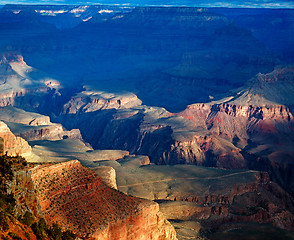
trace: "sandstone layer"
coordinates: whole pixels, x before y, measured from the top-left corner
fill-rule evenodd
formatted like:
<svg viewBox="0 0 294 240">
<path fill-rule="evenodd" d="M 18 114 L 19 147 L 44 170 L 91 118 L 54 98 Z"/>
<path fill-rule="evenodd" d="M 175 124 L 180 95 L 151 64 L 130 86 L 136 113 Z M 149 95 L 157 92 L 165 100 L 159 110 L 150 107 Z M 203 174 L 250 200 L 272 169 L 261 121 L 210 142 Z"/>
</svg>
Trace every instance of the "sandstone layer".
<svg viewBox="0 0 294 240">
<path fill-rule="evenodd" d="M 0 136 L 4 141 L 4 153 L 7 153 L 7 155 L 12 156 L 21 155 L 25 156 L 31 153 L 31 148 L 27 142 L 22 138 L 21 137 L 17 137 L 12 133 L 8 127 L 4 122 L 0 121 Z"/>
<path fill-rule="evenodd" d="M 267 223 L 276 227 L 293 231 L 294 211 L 293 213 L 294 201 L 293 197 L 289 194 L 277 184 L 269 180 L 269 175 L 264 172 L 250 171 L 246 170 L 238 171 L 182 165 L 167 166 L 141 165 L 142 156 L 134 156 L 115 161 L 100 161 L 96 163 L 100 165 L 111 166 L 116 169 L 118 189 L 130 195 L 146 198 L 157 201 L 160 205 L 161 210 L 166 218 L 170 220 L 172 224 L 189 221 L 201 223 L 201 229 L 217 229 L 226 223 L 242 223 L 246 222 L 257 223 Z"/>
<path fill-rule="evenodd" d="M 23 216 L 27 211 L 31 213 L 35 219 L 36 220 L 40 219 L 43 215 L 41 208 L 39 204 L 33 182 L 31 178 L 31 173 L 28 169 L 24 168 L 26 169 L 21 169 L 14 172 L 13 179 L 7 183 L 8 187 L 8 194 L 13 194 L 16 201 L 15 213 L 16 217 Z"/>
<path fill-rule="evenodd" d="M 37 191 L 37 195 L 40 202 L 41 208 L 48 223 L 58 222 L 64 228 L 69 229 L 78 234 L 85 237 L 91 237 L 95 239 L 176 239 L 175 231 L 171 225 L 163 218 L 159 212 L 159 207 L 156 203 L 146 200 L 128 196 L 111 188 L 107 187 L 95 173 L 80 165 L 79 161 L 72 161 L 55 165 L 38 167 L 34 168 L 32 176 Z"/>
<path fill-rule="evenodd" d="M 96 149 L 122 149 L 134 154 L 148 155 L 151 162 L 160 165 L 189 164 L 230 169 L 255 169 L 267 171 L 273 179 L 294 195 L 293 160 L 293 117 L 291 112 L 293 104 L 293 67 L 271 69 L 278 63 L 293 62 L 293 33 L 293 11 L 282 9 L 268 11 L 247 9 L 218 9 L 163 7 L 114 8 L 106 11 L 98 6 L 71 7 L 65 6 L 33 6 L 10 5 L 1 8 L 1 35 L 1 49 L 21 49 L 25 59 L 19 53 L 11 52 L 0 56 L 0 106 L 14 106 L 48 115 L 55 121 L 60 122 L 73 131 L 65 133 L 60 124 L 38 124 L 49 119 L 7 123 L 9 128 L 30 142 L 42 161 L 62 161 L 70 159 L 82 159 L 104 178 L 109 180 L 108 184 L 115 188 L 113 168 L 123 170 L 136 166 L 146 174 L 140 178 L 129 171 L 118 171 L 118 186 L 132 193 L 139 193 L 153 199 L 184 200 L 201 206 L 191 208 L 201 220 L 210 218 L 206 224 L 218 226 L 222 221 L 270 221 L 287 229 L 293 221 L 291 199 L 284 191 L 270 182 L 266 174 L 250 171 L 212 174 L 201 179 L 193 174 L 196 167 L 182 167 L 180 173 L 174 173 L 175 166 L 149 166 L 146 157 L 140 157 L 141 165 L 129 159 L 135 156 L 127 155 L 115 162 L 91 157 L 97 156 L 90 146 L 77 139 L 61 139 L 80 135 L 74 128 L 79 128 L 85 140 Z M 136 94 L 146 104 L 180 110 L 188 104 L 212 100 L 234 88 L 242 86 L 224 99 L 206 104 L 193 104 L 181 113 L 173 114 L 162 108 L 142 105 Z M 71 89 L 61 89 L 61 84 L 50 76 L 55 76 Z M 104 160 L 105 167 L 98 165 L 97 160 Z M 33 67 L 45 70 L 51 74 L 45 74 Z M 196 174 L 207 173 L 204 167 Z M 142 190 L 142 185 L 153 191 L 148 193 L 146 189 Z M 105 230 L 105 236 L 114 231 Z M 86 84 L 95 86 L 82 88 Z M 121 93 L 122 89 L 132 93 Z M 149 181 L 139 181 L 149 177 Z M 215 184 L 208 184 L 215 179 Z M 63 32 L 56 28 L 64 28 Z M 252 77 L 244 86 L 244 82 Z"/>
<path fill-rule="evenodd" d="M 254 169 L 268 172 L 271 179 L 278 183 L 292 194 L 294 190 L 293 165 L 294 119 L 290 108 L 294 102 L 292 97 L 293 85 L 293 66 L 278 67 L 270 73 L 257 75 L 246 83 L 241 89 L 231 92 L 229 96 L 221 100 L 208 103 L 191 104 L 184 111 L 177 113 L 171 113 L 162 108 L 139 105 L 126 109 L 122 109 L 114 105 L 104 110 L 100 105 L 92 101 L 91 105 L 78 105 L 75 97 L 65 104 L 62 113 L 56 118 L 68 128 L 79 128 L 84 139 L 92 145 L 94 149 L 121 149 L 126 150 L 133 154 L 140 154 L 149 156 L 151 162 L 157 164 L 193 164 L 202 166 L 232 169 Z M 272 89 L 279 89 L 274 95 Z M 72 111 L 76 114 L 66 114 Z"/>
<path fill-rule="evenodd" d="M 65 130 L 61 124 L 51 122 L 49 117 L 39 114 L 22 110 L 11 106 L 7 106 L 5 107 L 0 107 L 0 120 L 4 121 L 15 135 L 25 139 L 26 141 L 47 140 L 59 140 L 65 138 L 73 138 L 82 139 L 79 129 L 73 129 L 70 131 Z"/>
</svg>

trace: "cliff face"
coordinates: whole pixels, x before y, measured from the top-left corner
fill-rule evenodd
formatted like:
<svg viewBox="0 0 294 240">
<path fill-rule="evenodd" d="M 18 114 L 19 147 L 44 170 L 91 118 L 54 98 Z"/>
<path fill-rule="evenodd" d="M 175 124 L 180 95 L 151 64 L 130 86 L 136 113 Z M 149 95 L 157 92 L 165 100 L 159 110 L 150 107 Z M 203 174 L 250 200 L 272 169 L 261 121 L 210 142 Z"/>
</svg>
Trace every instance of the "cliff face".
<svg viewBox="0 0 294 240">
<path fill-rule="evenodd" d="M 217 198 L 211 198 L 211 203 L 207 203 L 211 210 L 202 221 L 206 227 L 214 229 L 221 228 L 220 226 L 225 223 L 231 222 L 235 223 L 242 222 L 269 223 L 276 227 L 293 231 L 294 227 L 293 225 L 294 215 L 292 210 L 294 201 L 293 198 L 276 184 L 272 182 L 268 182 L 257 186 L 255 190 L 251 189 L 247 189 L 243 192 L 234 191 L 235 195 L 233 195 L 232 202 L 227 205 L 218 204 L 213 206 Z M 208 219 L 212 216 L 218 216 L 213 219 Z"/>
<path fill-rule="evenodd" d="M 8 194 L 12 193 L 13 194 L 16 201 L 15 213 L 16 217 L 22 216 L 24 215 L 26 211 L 28 211 L 32 213 L 35 219 L 39 219 L 44 216 L 43 215 L 41 209 L 31 177 L 31 173 L 30 171 L 26 169 L 21 169 L 23 170 L 18 170 L 14 172 L 13 178 L 12 180 L 8 182 Z"/>
<path fill-rule="evenodd" d="M 73 129 L 70 131 L 66 131 L 61 124 L 56 124 L 44 125 L 33 127 L 22 126 L 17 124 L 13 124 L 9 123 L 10 126 L 13 132 L 17 127 L 24 127 L 22 128 L 24 129 L 19 132 L 15 132 L 15 135 L 19 136 L 27 141 L 46 140 L 59 140 L 63 139 L 68 138 L 82 139 L 80 132 L 78 129 Z"/>
<path fill-rule="evenodd" d="M 84 91 L 78 94 L 72 98 L 69 102 L 64 105 L 63 113 L 72 114 L 76 114 L 79 112 L 85 112 L 83 113 L 91 112 L 108 109 L 120 109 L 131 108 L 140 105 L 142 103 L 135 94 L 130 93 L 122 94 L 116 94 L 107 93 L 100 91 L 96 91 L 89 88 Z"/>
<path fill-rule="evenodd" d="M 27 142 L 22 138 L 20 137 L 16 137 L 10 130 L 4 122 L 0 121 L 0 136 L 4 141 L 4 153 L 8 152 L 7 153 L 9 156 L 24 155 L 30 154 L 31 150 L 31 148 Z"/>
<path fill-rule="evenodd" d="M 175 232 L 169 223 L 163 219 L 158 211 L 158 205 L 150 201 L 128 196 L 111 188 L 107 187 L 95 173 L 81 166 L 77 160 L 64 163 L 45 167 L 41 167 L 33 169 L 32 179 L 37 190 L 37 195 L 40 202 L 41 208 L 48 223 L 58 222 L 64 228 L 69 229 L 78 234 L 99 239 L 176 239 Z"/>
<path fill-rule="evenodd" d="M 246 106 L 224 103 L 222 104 L 197 104 L 188 106 L 186 110 L 177 114 L 172 114 L 162 109 L 140 106 L 127 110 L 113 109 L 84 113 L 84 107 L 80 108 L 77 115 L 66 114 L 69 105 L 65 106 L 64 114 L 60 116 L 60 120 L 69 128 L 79 127 L 86 141 L 90 142 L 94 148 L 106 148 L 123 149 L 138 154 L 149 155 L 151 162 L 162 164 L 189 163 L 200 165 L 230 168 L 246 168 L 248 164 L 241 152 L 248 144 L 248 140 L 259 142 L 263 139 L 269 140 L 271 136 L 281 142 L 286 135 L 293 142 L 293 116 L 287 107 L 281 105 L 260 107 L 256 106 Z"/>
<path fill-rule="evenodd" d="M 1 199 L 0 216 L 1 223 L 0 226 L 0 239 L 28 239 L 37 240 L 36 236 L 33 232 L 31 225 L 34 221 L 38 221 L 43 216 L 37 198 L 33 183 L 31 179 L 31 173 L 27 167 L 27 163 L 24 158 L 20 157 L 21 156 L 12 157 L 5 155 L 0 155 L 0 173 L 1 177 L 0 186 L 0 201 Z"/>
<path fill-rule="evenodd" d="M 212 118 L 210 108 L 205 105 L 204 110 L 189 115 L 201 115 L 201 118 L 195 117 L 198 120 L 194 123 L 183 118 L 170 113 L 161 108 L 142 106 L 129 109 L 113 109 L 84 113 L 82 108 L 79 110 L 77 115 L 73 115 L 64 113 L 59 117 L 60 121 L 64 123 L 67 128 L 79 127 L 83 136 L 86 141 L 91 143 L 94 148 L 105 149 L 124 149 L 136 154 L 149 155 L 151 162 L 158 164 L 185 164 L 187 163 L 206 166 L 216 166 L 230 168 L 242 168 L 246 167 L 246 163 L 243 157 L 240 153 L 241 149 L 232 144 L 232 139 L 235 135 L 230 132 L 231 137 L 216 132 L 222 131 L 215 127 L 213 132 L 208 129 L 206 121 L 208 117 Z M 240 135 L 248 135 L 239 125 Z M 231 127 L 224 124 L 220 126 Z M 67 112 L 67 104 L 64 112 Z"/>
<path fill-rule="evenodd" d="M 118 161 L 114 164 L 113 161 L 101 161 L 98 165 L 113 166 L 117 174 L 117 183 L 118 189 L 130 195 L 158 201 L 161 211 L 167 219 L 174 223 L 184 221 L 197 222 L 202 225 L 202 228 L 215 229 L 221 228 L 226 223 L 242 223 L 246 222 L 255 223 L 268 223 L 283 229 L 293 230 L 294 211 L 293 213 L 294 201 L 293 197 L 289 194 L 277 184 L 271 181 L 268 173 L 249 170 L 228 170 L 187 165 L 148 165 L 142 166 L 140 163 L 142 157 L 136 156 L 130 156 Z"/>
<path fill-rule="evenodd" d="M 97 174 L 108 187 L 112 188 L 117 189 L 116 176 L 116 174 L 115 169 L 109 166 L 101 166 L 90 169 L 92 170 Z"/>
<path fill-rule="evenodd" d="M 293 117 L 289 108 L 277 103 L 290 103 L 292 98 L 289 93 L 293 79 L 293 66 L 275 70 L 271 73 L 258 75 L 249 81 L 247 85 L 230 98 L 207 104 L 195 104 L 188 106 L 186 110 L 176 114 L 170 113 L 164 109 L 141 105 L 141 101 L 133 93 L 115 94 L 94 90 L 88 87 L 65 102 L 66 97 L 61 101 L 60 93 L 50 85 L 44 92 L 30 92 L 34 87 L 22 88 L 23 81 L 21 77 L 26 77 L 25 69 L 31 71 L 21 58 L 16 56 L 7 56 L 2 59 L 2 71 L 8 76 L 6 85 L 12 82 L 11 78 L 16 79 L 20 85 L 14 91 L 29 91 L 22 94 L 13 96 L 13 102 L 4 104 L 10 104 L 27 109 L 33 109 L 52 114 L 54 121 L 59 121 L 68 129 L 78 128 L 81 132 L 82 137 L 96 149 L 122 149 L 137 154 L 148 155 L 152 163 L 161 164 L 183 164 L 187 163 L 215 167 L 221 167 L 231 169 L 251 167 L 256 168 L 248 156 L 261 157 L 267 157 L 273 152 L 277 153 L 270 156 L 276 160 L 283 155 L 292 156 L 291 147 L 283 141 L 293 142 L 294 138 L 293 127 Z M 72 138 L 81 138 L 77 129 L 65 132 L 60 124 L 52 124 L 40 125 L 41 121 L 45 124 L 48 119 L 34 118 L 28 123 L 31 127 L 16 134 L 28 140 Z M 282 89 L 283 97 L 268 90 L 276 88 Z M 150 9 L 140 9 L 139 14 L 153 14 Z M 269 95 L 275 97 L 275 103 L 265 99 Z M 282 148 L 276 149 L 276 143 L 281 144 Z M 44 87 L 44 83 L 39 83 L 40 89 Z M 51 104 L 44 104 L 49 99 Z M 55 103 L 60 106 L 55 110 Z M 181 14 L 181 8 L 177 10 Z M 19 124 L 14 128 L 19 128 Z M 257 151 L 259 155 L 255 156 Z"/>
<path fill-rule="evenodd" d="M 201 124 L 215 134 L 224 136 L 232 141 L 235 136 L 245 139 L 251 137 L 247 134 L 251 132 L 258 127 L 265 126 L 270 122 L 273 126 L 278 123 L 283 124 L 289 128 L 293 122 L 293 116 L 289 109 L 283 105 L 267 106 L 247 106 L 237 105 L 233 103 L 226 103 L 222 104 L 195 104 L 188 106 L 186 110 L 177 114 L 198 124 L 200 118 L 202 120 Z M 274 129 L 268 129 L 268 132 L 273 131 L 278 132 Z"/>
<path fill-rule="evenodd" d="M 13 134 L 26 140 L 26 141 L 47 140 L 59 140 L 65 138 L 73 138 L 82 139 L 79 129 L 73 129 L 70 131 L 66 131 L 61 124 L 51 122 L 49 117 L 39 114 L 25 111 L 21 109 L 10 106 L 0 107 L 0 120 L 5 121 L 5 122 L 13 133 Z"/>
<path fill-rule="evenodd" d="M 132 239 L 130 240 L 161 239 L 177 239 L 175 231 L 171 224 L 167 221 L 159 211 L 159 205 L 153 203 L 153 206 L 145 206 L 136 213 L 136 216 L 131 216 L 123 220 L 124 221 L 119 220 L 113 224 L 109 224 L 106 228 L 101 231 L 92 234 L 93 238 L 101 240 L 118 239 L 124 240 Z"/>
</svg>

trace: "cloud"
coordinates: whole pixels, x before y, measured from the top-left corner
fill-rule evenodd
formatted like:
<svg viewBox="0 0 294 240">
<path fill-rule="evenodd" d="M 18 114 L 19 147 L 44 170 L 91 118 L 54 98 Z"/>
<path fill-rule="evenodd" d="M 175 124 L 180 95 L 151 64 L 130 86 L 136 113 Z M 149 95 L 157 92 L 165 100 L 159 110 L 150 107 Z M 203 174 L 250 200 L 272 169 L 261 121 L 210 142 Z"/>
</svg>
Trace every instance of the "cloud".
<svg viewBox="0 0 294 240">
<path fill-rule="evenodd" d="M 197 2 L 194 0 L 172 0 L 174 1 L 168 0 L 132 0 L 127 3 L 134 6 L 143 5 L 179 6 L 210 7 L 225 7 L 232 8 L 236 7 L 241 8 L 294 8 L 294 1 L 286 0 L 272 1 L 274 0 L 261 0 L 243 1 L 237 0 L 225 1 L 203 0 L 198 0 Z M 126 2 L 122 0 L 5 0 L 0 2 L 2 5 L 7 4 L 82 4 L 109 4 L 124 5 Z"/>
</svg>

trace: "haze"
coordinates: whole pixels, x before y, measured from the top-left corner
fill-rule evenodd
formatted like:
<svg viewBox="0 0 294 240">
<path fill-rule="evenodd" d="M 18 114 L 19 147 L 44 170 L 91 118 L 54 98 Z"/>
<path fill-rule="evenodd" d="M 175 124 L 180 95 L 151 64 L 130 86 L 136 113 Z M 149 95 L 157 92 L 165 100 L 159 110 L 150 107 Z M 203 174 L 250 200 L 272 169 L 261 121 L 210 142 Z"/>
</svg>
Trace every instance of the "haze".
<svg viewBox="0 0 294 240">
<path fill-rule="evenodd" d="M 246 1 L 232 0 L 234 1 L 202 0 L 141 0 L 130 0 L 126 1 L 120 0 L 43 0 L 39 1 L 33 0 L 19 0 L 15 1 L 11 0 L 5 0 L 0 2 L 3 4 L 62 4 L 113 4 L 129 6 L 145 6 L 149 5 L 160 6 L 180 6 L 203 7 L 212 7 L 249 8 L 294 8 L 294 1 L 274 1 L 268 0 Z"/>
</svg>

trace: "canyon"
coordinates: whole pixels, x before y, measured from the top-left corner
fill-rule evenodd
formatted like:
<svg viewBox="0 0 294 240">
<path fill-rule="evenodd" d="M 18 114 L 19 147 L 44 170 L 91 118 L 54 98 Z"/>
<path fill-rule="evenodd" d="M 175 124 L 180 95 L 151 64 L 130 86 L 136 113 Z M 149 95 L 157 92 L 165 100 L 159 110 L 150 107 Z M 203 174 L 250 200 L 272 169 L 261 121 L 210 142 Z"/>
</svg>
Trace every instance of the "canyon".
<svg viewBox="0 0 294 240">
<path fill-rule="evenodd" d="M 3 220 L 1 220 L 1 232 L 0 237 L 12 238 L 16 234 L 25 238 L 36 239 L 36 232 L 33 233 L 29 225 L 27 227 L 21 220 L 29 211 L 31 218 L 37 221 L 44 218 L 49 226 L 59 222 L 63 230 L 71 231 L 84 239 L 177 239 L 175 230 L 159 211 L 159 205 L 152 201 L 129 196 L 116 190 L 115 172 L 109 173 L 109 169 L 106 167 L 99 172 L 104 173 L 104 179 L 107 185 L 91 170 L 82 166 L 78 160 L 68 161 L 64 163 L 55 164 L 39 165 L 35 167 L 28 167 L 26 162 L 17 163 L 21 160 L 14 160 L 12 167 L 12 177 L 5 180 L 8 196 L 11 195 L 15 198 L 15 206 L 13 212 L 15 220 L 10 215 L 9 220 L 5 217 L 5 221 L 8 227 L 9 235 L 6 228 L 2 228 Z M 14 144 L 21 150 L 21 147 L 18 142 L 10 142 L 12 137 L 17 138 L 10 131 L 9 134 L 1 135 L 4 143 L 9 141 L 10 145 L 4 144 L 2 153 Z M 18 155 L 22 152 L 17 152 L 5 151 L 10 155 Z M 85 205 L 85 199 L 92 199 L 92 202 L 88 201 Z M 107 155 L 107 153 L 102 153 L 101 157 Z M 1 174 L 1 185 L 2 183 L 2 172 Z M 1 203 L 1 214 L 3 205 Z M 28 143 L 23 139 L 22 140 L 28 145 Z"/>
<path fill-rule="evenodd" d="M 62 223 L 62 227 L 69 229 L 83 237 L 98 239 L 176 239 L 175 229 L 167 222 L 159 212 L 159 206 L 154 202 L 129 196 L 108 187 L 91 171 L 84 167 L 77 161 L 69 161 L 69 162 L 48 166 L 37 167 L 32 170 L 32 178 L 36 188 L 42 211 L 48 224 L 52 224 L 56 221 Z M 87 203 L 85 207 L 85 199 L 87 199 Z"/>
<path fill-rule="evenodd" d="M 0 41 L 0 136 L 3 140 L 3 152 L 10 156 L 22 155 L 32 165 L 30 169 L 37 197 L 29 200 L 36 207 L 33 211 L 37 219 L 43 216 L 49 225 L 57 221 L 64 230 L 69 229 L 82 238 L 109 239 L 175 239 L 200 238 L 217 239 L 217 235 L 234 234 L 235 227 L 246 237 L 246 228 L 256 240 L 258 235 L 250 230 L 259 228 L 266 233 L 280 234 L 280 239 L 293 238 L 294 181 L 293 164 L 294 122 L 293 118 L 294 94 L 293 40 L 286 37 L 293 32 L 293 10 L 264 10 L 170 7 L 68 6 L 43 6 L 7 5 L 0 9 L 0 23 L 4 24 L 0 32 L 4 37 Z M 28 173 L 20 172 L 14 176 L 27 184 L 33 192 Z M 16 189 L 11 185 L 17 199 L 22 204 L 26 190 Z M 16 211 L 24 215 L 25 208 L 19 203 Z M 272 40 L 263 36 L 272 34 Z"/>
</svg>

